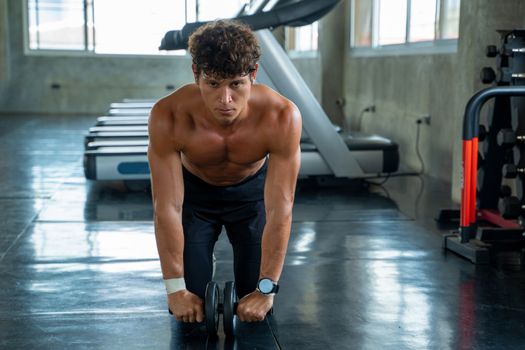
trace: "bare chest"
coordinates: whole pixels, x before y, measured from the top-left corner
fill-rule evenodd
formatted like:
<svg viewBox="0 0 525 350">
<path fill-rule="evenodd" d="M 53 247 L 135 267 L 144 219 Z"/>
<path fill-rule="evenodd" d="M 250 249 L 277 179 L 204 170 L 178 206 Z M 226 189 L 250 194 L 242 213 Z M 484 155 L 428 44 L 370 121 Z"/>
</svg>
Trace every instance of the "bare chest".
<svg viewBox="0 0 525 350">
<path fill-rule="evenodd" d="M 249 166 L 265 157 L 268 152 L 264 136 L 256 130 L 252 129 L 249 129 L 229 134 L 223 134 L 211 131 L 201 130 L 195 132 L 185 145 L 183 153 L 188 160 L 194 165 L 201 168 L 216 167 L 241 166 L 239 167 Z"/>
</svg>

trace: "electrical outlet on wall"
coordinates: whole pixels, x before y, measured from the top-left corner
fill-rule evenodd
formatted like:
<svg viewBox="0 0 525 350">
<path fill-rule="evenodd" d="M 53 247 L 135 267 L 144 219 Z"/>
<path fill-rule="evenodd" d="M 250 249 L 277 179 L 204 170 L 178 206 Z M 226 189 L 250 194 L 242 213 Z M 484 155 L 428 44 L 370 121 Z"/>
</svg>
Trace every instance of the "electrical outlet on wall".
<svg viewBox="0 0 525 350">
<path fill-rule="evenodd" d="M 416 121 L 417 124 L 422 124 L 430 125 L 431 123 L 431 115 L 429 114 L 427 115 L 423 115 L 417 118 Z"/>
</svg>

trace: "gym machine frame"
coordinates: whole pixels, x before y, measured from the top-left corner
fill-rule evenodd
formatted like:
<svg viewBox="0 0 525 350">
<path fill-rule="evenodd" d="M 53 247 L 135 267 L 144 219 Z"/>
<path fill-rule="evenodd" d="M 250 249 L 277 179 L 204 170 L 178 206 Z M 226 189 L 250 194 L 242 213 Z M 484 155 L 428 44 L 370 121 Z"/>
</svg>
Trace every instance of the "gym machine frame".
<svg viewBox="0 0 525 350">
<path fill-rule="evenodd" d="M 481 107 L 490 99 L 497 96 L 525 96 L 525 86 L 497 86 L 482 90 L 471 97 L 466 106 L 463 124 L 462 180 L 462 187 L 459 231 L 444 235 L 443 247 L 468 259 L 477 264 L 487 264 L 490 260 L 488 245 L 482 241 L 487 236 L 503 235 L 508 236 L 523 236 L 524 229 L 516 225 L 516 229 L 488 229 L 478 230 L 478 219 L 482 219 L 495 214 L 476 210 L 476 189 L 478 158 L 478 139 Z"/>
</svg>

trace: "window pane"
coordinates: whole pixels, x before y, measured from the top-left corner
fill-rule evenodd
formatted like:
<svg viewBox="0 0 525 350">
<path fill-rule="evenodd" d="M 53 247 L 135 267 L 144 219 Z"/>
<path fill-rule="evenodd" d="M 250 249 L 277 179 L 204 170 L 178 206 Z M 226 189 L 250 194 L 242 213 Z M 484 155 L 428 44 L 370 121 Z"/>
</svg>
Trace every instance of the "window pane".
<svg viewBox="0 0 525 350">
<path fill-rule="evenodd" d="M 441 39 L 457 39 L 459 35 L 459 27 L 460 5 L 460 0 L 440 0 L 443 2 L 442 6 Z"/>
<path fill-rule="evenodd" d="M 379 36 L 378 41 L 379 45 L 398 44 L 405 43 L 406 37 L 407 6 L 406 0 L 379 0 Z"/>
<path fill-rule="evenodd" d="M 310 25 L 299 27 L 287 27 L 287 41 L 286 46 L 289 51 L 318 51 L 318 22 L 315 22 Z"/>
<path fill-rule="evenodd" d="M 82 50 L 85 48 L 84 39 L 84 7 L 83 0 L 28 0 L 29 14 L 29 27 L 30 49 L 53 49 Z"/>
<path fill-rule="evenodd" d="M 197 21 L 197 0 L 186 0 L 186 23 L 192 23 Z"/>
<path fill-rule="evenodd" d="M 372 46 L 372 35 L 371 31 L 372 27 L 372 12 L 373 4 L 372 0 L 354 0 L 353 27 L 354 31 L 353 36 L 353 47 L 367 47 Z"/>
<path fill-rule="evenodd" d="M 245 3 L 249 3 L 249 1 L 243 0 L 225 0 L 221 1 L 213 0 L 198 0 L 198 21 L 205 21 L 219 19 L 232 18 L 236 16 L 241 9 Z"/>
<path fill-rule="evenodd" d="M 94 21 L 93 14 L 94 16 L 93 5 L 93 1 L 95 0 L 86 0 L 86 6 L 87 36 L 87 49 L 88 51 L 93 52 L 95 48 L 94 45 Z"/>
<path fill-rule="evenodd" d="M 431 41 L 435 39 L 435 29 L 436 7 L 436 0 L 411 0 L 409 42 L 427 41 Z"/>
<path fill-rule="evenodd" d="M 185 23 L 185 0 L 150 0 L 146 2 L 142 1 L 116 0 L 95 0 L 94 8 L 95 36 L 95 53 L 139 54 L 163 54 L 157 50 L 161 40 L 165 33 L 169 30 L 182 28 Z"/>
</svg>

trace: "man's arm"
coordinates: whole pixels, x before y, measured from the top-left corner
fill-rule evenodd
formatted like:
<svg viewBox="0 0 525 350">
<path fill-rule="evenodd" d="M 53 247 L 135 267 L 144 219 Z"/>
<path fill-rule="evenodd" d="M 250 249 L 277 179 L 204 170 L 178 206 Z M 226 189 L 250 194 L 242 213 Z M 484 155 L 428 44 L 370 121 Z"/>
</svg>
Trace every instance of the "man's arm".
<svg viewBox="0 0 525 350">
<path fill-rule="evenodd" d="M 272 134 L 269 150 L 270 156 L 265 184 L 264 195 L 266 215 L 266 222 L 262 238 L 261 246 L 262 254 L 259 278 L 265 277 L 275 281 L 279 280 L 283 267 L 291 230 L 292 212 L 296 183 L 300 165 L 300 139 L 302 128 L 301 117 L 297 108 L 290 102 L 289 106 L 283 111 L 278 123 L 270 130 Z M 241 299 L 237 311 L 240 320 L 250 322 L 263 320 L 273 304 L 273 296 L 266 296 L 256 292 L 252 292 Z"/>
<path fill-rule="evenodd" d="M 182 220 L 182 209 L 184 194 L 184 188 L 180 150 L 181 146 L 174 141 L 175 120 L 169 108 L 163 106 L 162 102 L 156 104 L 151 111 L 149 122 L 149 137 L 148 158 L 150 167 L 154 213 L 155 231 L 156 242 L 161 264 L 163 279 L 184 278 L 184 265 L 183 261 L 184 243 Z M 202 299 L 187 290 L 184 289 L 168 294 L 168 307 L 178 320 L 186 322 L 202 322 L 204 317 Z"/>
<path fill-rule="evenodd" d="M 274 138 L 274 143 L 271 147 L 264 193 L 266 213 L 266 224 L 263 232 L 261 248 L 262 252 L 260 274 L 260 278 L 265 277 L 275 281 L 279 280 L 283 267 L 291 229 L 292 213 L 296 184 L 300 166 L 300 139 L 302 126 L 300 114 L 296 106 L 292 105 L 284 113 L 288 114 L 283 118 L 285 121 L 284 125 L 279 125 L 278 137 Z"/>
<path fill-rule="evenodd" d="M 149 122 L 149 137 L 148 158 L 150 167 L 154 213 L 155 233 L 162 271 L 164 279 L 184 277 L 183 254 L 184 240 L 181 215 L 184 193 L 184 188 L 182 176 L 182 169 L 180 153 L 173 143 L 173 132 L 174 122 L 170 110 L 157 103 L 152 109 Z"/>
</svg>

